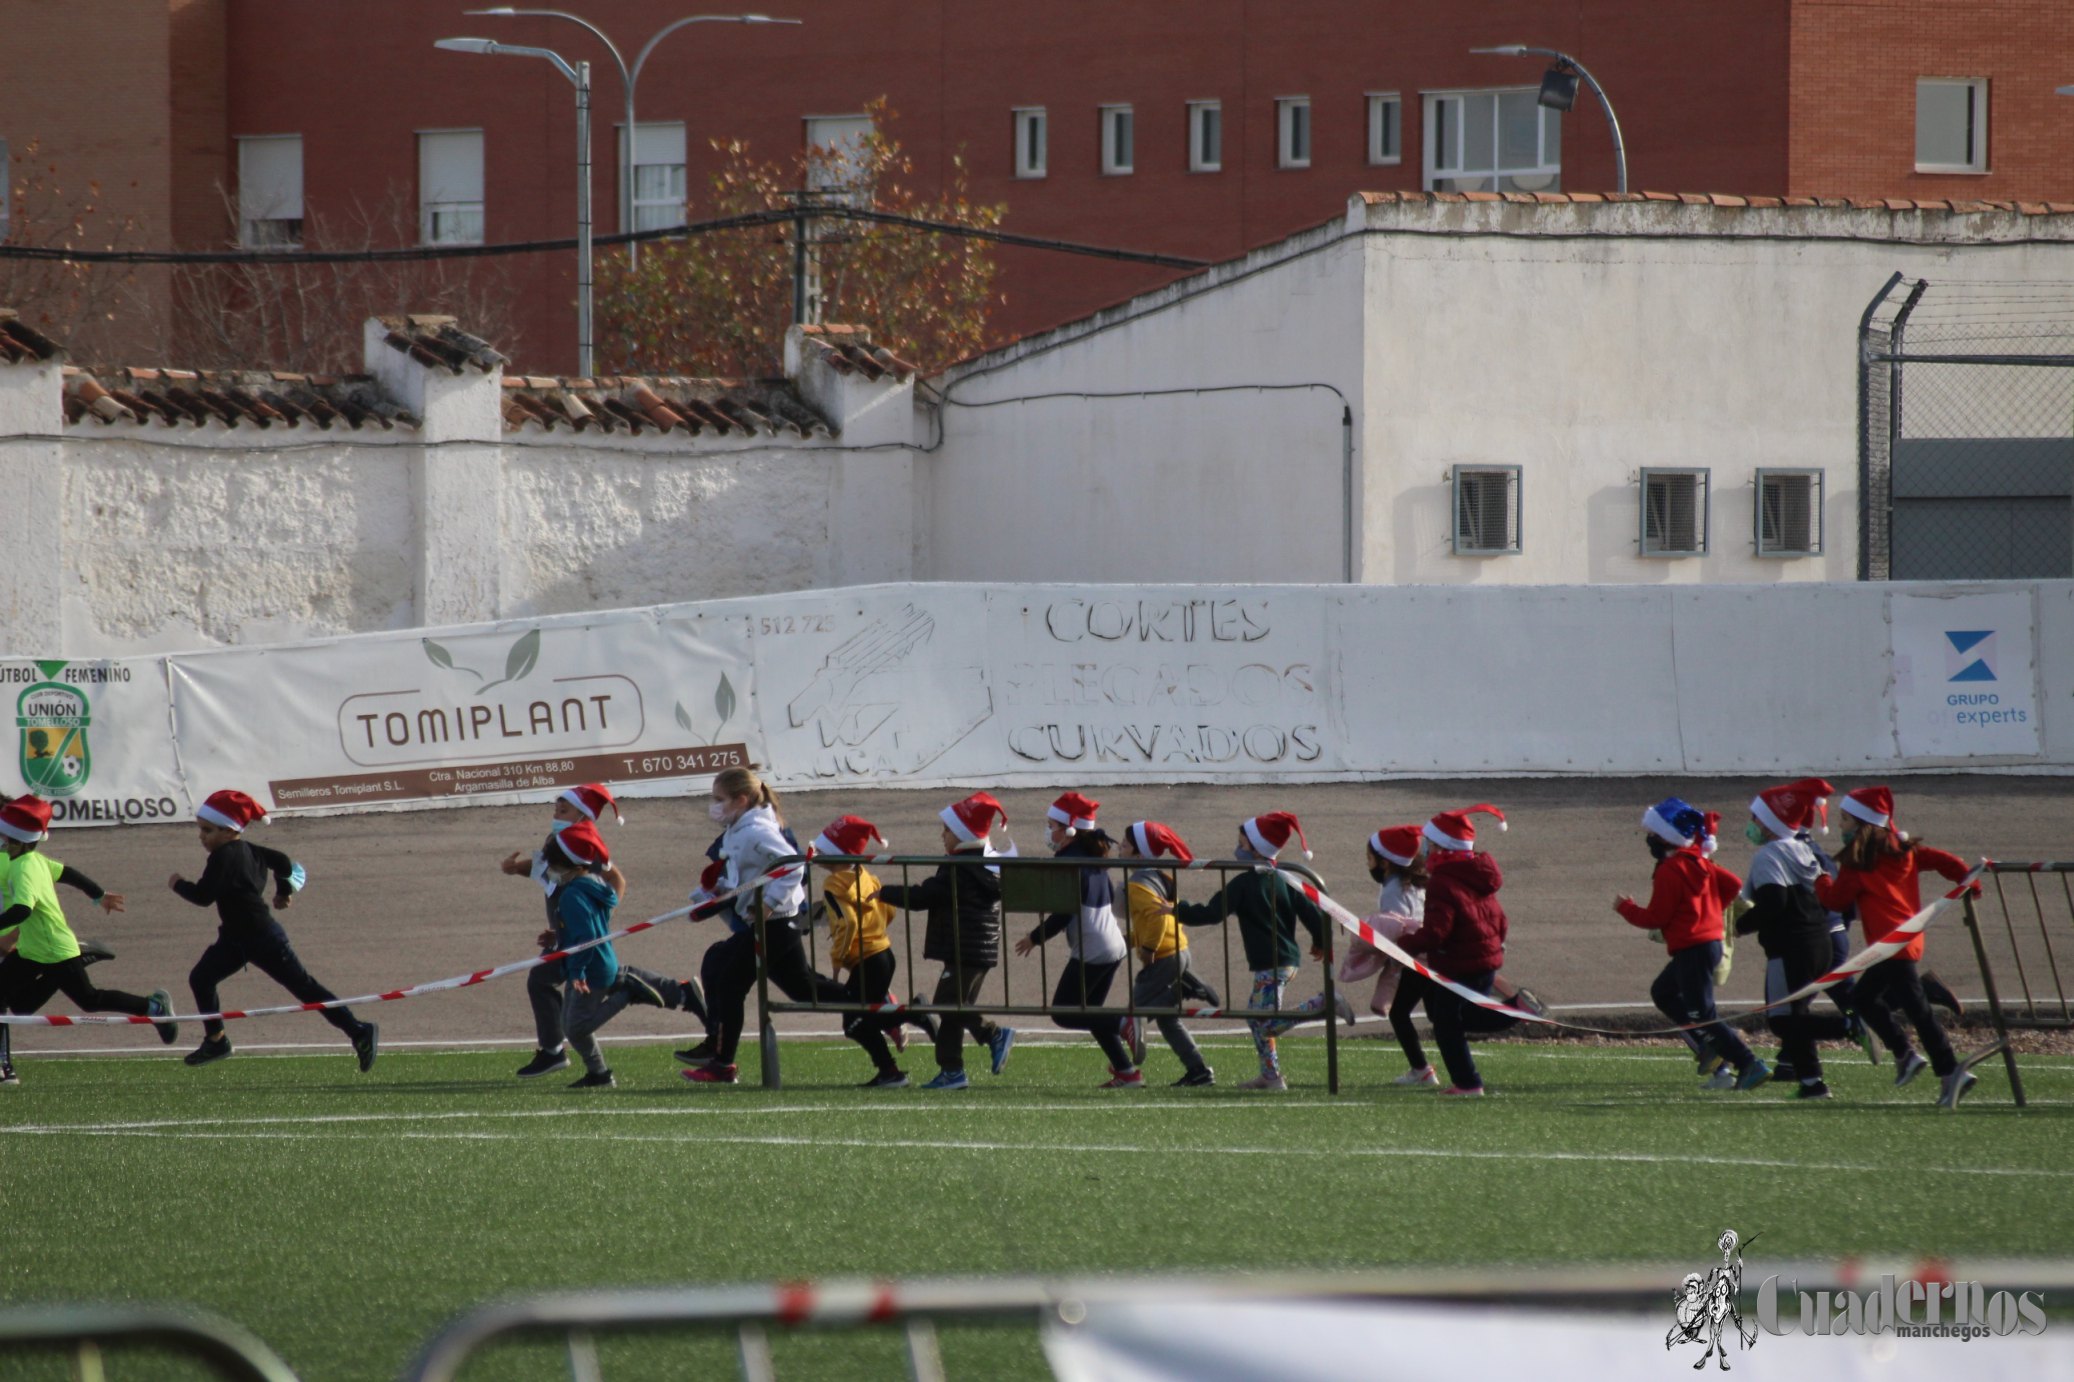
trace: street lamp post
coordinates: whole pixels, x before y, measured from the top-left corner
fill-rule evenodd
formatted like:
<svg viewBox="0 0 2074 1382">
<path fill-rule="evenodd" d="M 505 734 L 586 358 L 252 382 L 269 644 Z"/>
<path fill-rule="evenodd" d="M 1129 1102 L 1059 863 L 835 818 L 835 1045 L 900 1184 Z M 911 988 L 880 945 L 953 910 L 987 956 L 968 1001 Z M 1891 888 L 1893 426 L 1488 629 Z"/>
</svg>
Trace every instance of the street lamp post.
<svg viewBox="0 0 2074 1382">
<path fill-rule="evenodd" d="M 634 231 L 634 191 L 636 123 L 635 96 L 638 77 L 650 53 L 665 36 L 689 24 L 714 22 L 752 24 L 802 24 L 799 19 L 777 18 L 758 13 L 738 15 L 695 15 L 676 20 L 653 35 L 642 47 L 630 68 L 618 46 L 602 28 L 578 15 L 561 10 L 502 6 L 464 12 L 473 16 L 557 18 L 578 25 L 598 39 L 610 54 L 623 81 L 625 131 L 620 163 L 619 229 L 623 232 Z M 637 241 L 628 245 L 630 261 L 638 264 L 639 246 Z"/>
<path fill-rule="evenodd" d="M 1627 167 L 1623 136 L 1615 113 L 1601 86 L 1580 61 L 1558 50 L 1517 44 L 1471 49 L 1471 53 L 1517 57 L 1530 55 L 1550 58 L 1554 64 L 1545 75 L 1537 104 L 1561 111 L 1569 111 L 1574 103 L 1576 80 L 1581 78 L 1600 102 L 1609 124 L 1616 163 L 1617 191 L 1624 194 L 1628 190 Z"/>
<path fill-rule="evenodd" d="M 590 104 L 591 84 L 589 62 L 572 64 L 552 49 L 512 45 L 481 38 L 449 38 L 435 41 L 435 47 L 447 51 L 537 57 L 551 62 L 575 87 L 577 111 L 578 319 L 579 376 L 592 377 L 594 364 Z"/>
</svg>

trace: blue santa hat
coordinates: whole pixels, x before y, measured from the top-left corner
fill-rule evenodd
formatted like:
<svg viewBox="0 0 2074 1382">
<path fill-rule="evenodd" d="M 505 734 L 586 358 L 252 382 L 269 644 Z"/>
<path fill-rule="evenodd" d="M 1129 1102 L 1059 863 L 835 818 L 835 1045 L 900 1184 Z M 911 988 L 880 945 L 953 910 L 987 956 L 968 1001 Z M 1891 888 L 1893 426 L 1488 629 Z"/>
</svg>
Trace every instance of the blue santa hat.
<svg viewBox="0 0 2074 1382">
<path fill-rule="evenodd" d="M 1717 843 L 1719 817 L 1717 813 L 1706 812 L 1676 797 L 1670 797 L 1645 810 L 1642 819 L 1642 827 L 1656 837 L 1679 847 L 1698 846 L 1703 854 L 1712 855 Z"/>
</svg>

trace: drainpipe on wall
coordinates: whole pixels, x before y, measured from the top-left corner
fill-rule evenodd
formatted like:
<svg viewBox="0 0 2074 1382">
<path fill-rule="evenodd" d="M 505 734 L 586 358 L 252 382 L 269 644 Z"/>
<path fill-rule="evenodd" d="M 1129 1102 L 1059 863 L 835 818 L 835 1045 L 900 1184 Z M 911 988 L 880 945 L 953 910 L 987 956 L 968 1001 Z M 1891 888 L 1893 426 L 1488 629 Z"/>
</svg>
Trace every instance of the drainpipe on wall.
<svg viewBox="0 0 2074 1382">
<path fill-rule="evenodd" d="M 1356 492 L 1354 462 L 1353 422 L 1350 404 L 1343 404 L 1342 428 L 1343 492 L 1343 582 L 1351 584 L 1356 582 L 1355 533 L 1355 506 Z"/>
</svg>

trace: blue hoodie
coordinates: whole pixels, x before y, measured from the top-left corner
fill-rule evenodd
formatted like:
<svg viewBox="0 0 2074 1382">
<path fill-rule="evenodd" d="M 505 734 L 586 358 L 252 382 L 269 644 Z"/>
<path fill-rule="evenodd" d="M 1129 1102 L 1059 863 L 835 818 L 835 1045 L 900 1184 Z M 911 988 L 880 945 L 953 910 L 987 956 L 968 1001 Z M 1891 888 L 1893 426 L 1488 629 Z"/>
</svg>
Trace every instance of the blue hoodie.
<svg viewBox="0 0 2074 1382">
<path fill-rule="evenodd" d="M 611 932 L 611 914 L 619 898 L 599 876 L 586 873 L 559 885 L 552 896 L 561 920 L 561 944 L 565 948 L 603 937 Z M 606 943 L 570 957 L 564 963 L 568 979 L 584 979 L 594 992 L 613 985 L 620 969 L 612 943 Z"/>
</svg>

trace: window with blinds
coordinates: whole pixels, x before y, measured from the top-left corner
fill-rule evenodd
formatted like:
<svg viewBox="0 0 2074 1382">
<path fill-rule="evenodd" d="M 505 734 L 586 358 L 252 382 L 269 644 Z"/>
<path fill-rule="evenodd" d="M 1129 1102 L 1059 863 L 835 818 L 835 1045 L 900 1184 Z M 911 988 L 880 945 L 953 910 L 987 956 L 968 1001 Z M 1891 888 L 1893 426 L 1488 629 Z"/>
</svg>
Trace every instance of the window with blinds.
<svg viewBox="0 0 2074 1382">
<path fill-rule="evenodd" d="M 1755 535 L 1756 554 L 1761 557 L 1795 557 L 1821 554 L 1822 546 L 1822 508 L 1823 474 L 1821 470 L 1760 469 L 1757 473 L 1757 497 Z"/>
<path fill-rule="evenodd" d="M 1643 469 L 1641 478 L 1642 506 L 1640 530 L 1641 551 L 1644 556 L 1680 557 L 1705 555 L 1708 549 L 1709 472 L 1704 469 Z"/>
<path fill-rule="evenodd" d="M 426 244 L 479 244 L 484 240 L 484 135 L 480 130 L 422 132 L 418 135 L 421 238 Z"/>
<path fill-rule="evenodd" d="M 251 248 L 298 248 L 303 242 L 303 144 L 300 135 L 238 137 L 238 197 L 241 245 Z"/>
<path fill-rule="evenodd" d="M 1516 554 L 1521 551 L 1521 468 L 1517 466 L 1457 466 L 1453 470 L 1453 501 L 1454 517 L 1453 550 L 1456 555 L 1493 555 Z"/>
</svg>

